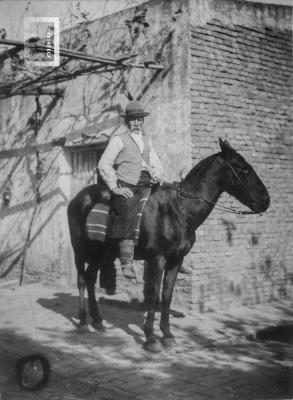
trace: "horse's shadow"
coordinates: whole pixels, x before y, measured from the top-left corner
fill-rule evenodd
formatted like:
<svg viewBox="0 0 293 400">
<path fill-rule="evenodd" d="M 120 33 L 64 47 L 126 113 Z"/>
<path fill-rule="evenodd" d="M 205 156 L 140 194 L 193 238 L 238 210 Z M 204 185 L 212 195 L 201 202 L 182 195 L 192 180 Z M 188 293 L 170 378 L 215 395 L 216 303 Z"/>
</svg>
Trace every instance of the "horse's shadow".
<svg viewBox="0 0 293 400">
<path fill-rule="evenodd" d="M 144 317 L 144 308 L 142 304 L 138 303 L 131 304 L 123 301 L 101 298 L 99 305 L 100 310 L 105 322 L 107 333 L 111 333 L 111 330 L 116 329 L 121 329 L 126 334 L 130 336 L 141 346 L 144 342 L 144 335 L 142 329 Z M 77 316 L 79 298 L 69 293 L 56 292 L 53 299 L 43 298 L 38 299 L 38 303 L 43 307 L 63 316 L 68 320 L 69 320 L 76 332 L 93 332 L 94 330 L 91 326 L 91 318 L 89 315 L 87 321 L 89 325 L 86 327 L 79 327 L 79 322 Z"/>
</svg>

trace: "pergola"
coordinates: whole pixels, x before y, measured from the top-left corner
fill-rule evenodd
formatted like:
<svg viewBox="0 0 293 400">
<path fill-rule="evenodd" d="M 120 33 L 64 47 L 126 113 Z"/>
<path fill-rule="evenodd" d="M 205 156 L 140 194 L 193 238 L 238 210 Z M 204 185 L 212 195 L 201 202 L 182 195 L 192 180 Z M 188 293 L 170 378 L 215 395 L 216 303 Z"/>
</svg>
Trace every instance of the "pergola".
<svg viewBox="0 0 293 400">
<path fill-rule="evenodd" d="M 134 60 L 138 53 L 129 54 L 119 58 L 108 58 L 90 54 L 87 54 L 81 51 L 86 47 L 83 43 L 78 49 L 78 51 L 66 49 L 61 47 L 59 51 L 61 61 L 59 66 L 48 69 L 35 78 L 27 77 L 23 77 L 13 82 L 0 83 L 0 99 L 6 98 L 16 95 L 31 95 L 35 96 L 44 95 L 62 95 L 63 90 L 52 86 L 56 86 L 56 84 L 71 80 L 79 76 L 86 75 L 92 73 L 98 74 L 100 73 L 113 72 L 119 70 L 128 70 L 134 68 L 151 69 L 158 73 L 163 70 L 163 66 L 152 60 L 147 60 L 138 64 Z M 40 38 L 31 38 L 25 42 L 12 40 L 0 39 L 0 44 L 12 47 L 0 53 L 0 62 L 2 63 L 6 60 L 17 55 L 18 52 L 23 51 L 26 45 L 35 53 L 45 53 L 48 47 L 40 43 Z M 76 66 L 69 72 L 63 68 L 73 60 L 82 60 L 88 64 L 81 66 Z"/>
</svg>

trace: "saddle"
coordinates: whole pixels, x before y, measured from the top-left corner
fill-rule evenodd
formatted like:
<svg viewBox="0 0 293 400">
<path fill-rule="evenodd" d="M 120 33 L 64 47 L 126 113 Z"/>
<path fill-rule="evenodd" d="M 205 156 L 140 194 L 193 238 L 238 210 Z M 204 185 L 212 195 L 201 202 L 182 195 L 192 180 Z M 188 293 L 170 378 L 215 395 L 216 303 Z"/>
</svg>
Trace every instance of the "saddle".
<svg viewBox="0 0 293 400">
<path fill-rule="evenodd" d="M 108 201 L 97 203 L 92 207 L 86 219 L 85 230 L 87 236 L 89 240 L 98 241 L 104 242 L 109 239 L 109 230 L 111 222 L 110 209 L 110 205 Z M 151 188 L 148 188 L 144 196 L 140 199 L 136 215 L 134 216 L 135 220 L 135 229 L 134 244 L 137 245 L 139 237 L 141 220 L 143 213 L 144 208 L 149 197 L 151 192 Z"/>
</svg>

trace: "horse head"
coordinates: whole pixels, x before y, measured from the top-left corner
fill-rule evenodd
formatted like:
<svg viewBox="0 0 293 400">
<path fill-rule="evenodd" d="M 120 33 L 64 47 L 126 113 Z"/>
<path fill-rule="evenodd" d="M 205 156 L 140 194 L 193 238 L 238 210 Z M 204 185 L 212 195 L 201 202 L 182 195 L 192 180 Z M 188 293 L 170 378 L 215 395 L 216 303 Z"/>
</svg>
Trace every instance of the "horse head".
<svg viewBox="0 0 293 400">
<path fill-rule="evenodd" d="M 265 212 L 268 208 L 270 203 L 270 196 L 265 186 L 251 165 L 234 149 L 232 147 L 227 140 L 223 141 L 220 137 L 219 142 L 221 150 L 219 159 L 223 165 L 221 169 L 221 185 L 224 191 L 225 191 L 234 197 L 253 211 L 257 213 Z"/>
</svg>

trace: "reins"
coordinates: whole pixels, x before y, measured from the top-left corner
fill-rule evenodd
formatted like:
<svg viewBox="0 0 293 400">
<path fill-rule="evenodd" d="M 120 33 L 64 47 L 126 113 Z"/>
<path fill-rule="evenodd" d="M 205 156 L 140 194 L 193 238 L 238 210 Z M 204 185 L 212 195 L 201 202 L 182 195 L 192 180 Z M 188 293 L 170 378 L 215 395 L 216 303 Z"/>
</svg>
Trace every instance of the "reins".
<svg viewBox="0 0 293 400">
<path fill-rule="evenodd" d="M 224 212 L 231 213 L 239 215 L 253 215 L 253 214 L 261 216 L 264 214 L 262 212 L 252 211 L 244 211 L 236 210 L 235 208 L 226 206 L 225 205 L 216 203 L 208 200 L 202 197 L 196 196 L 194 194 L 190 193 L 184 191 L 175 185 L 168 182 L 162 181 L 157 182 L 144 184 L 135 187 L 150 186 L 155 186 L 157 185 L 162 188 L 169 188 L 174 190 L 182 196 L 188 198 L 196 200 L 203 201 L 210 205 L 214 206 L 217 209 Z M 241 179 L 231 164 L 228 161 L 228 165 L 237 179 L 252 201 L 255 202 L 254 198 L 251 195 L 247 186 Z M 178 186 L 181 184 L 178 182 Z"/>
<path fill-rule="evenodd" d="M 241 215 L 257 214 L 262 215 L 262 213 L 259 213 L 255 211 L 240 211 L 230 207 L 210 201 L 202 197 L 196 196 L 190 193 L 186 192 L 181 189 L 180 189 L 174 185 L 164 181 L 159 183 L 159 186 L 163 188 L 169 188 L 174 190 L 184 197 L 192 199 L 197 200 L 203 201 L 209 204 L 214 206 L 218 210 L 230 213 Z"/>
</svg>

